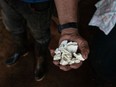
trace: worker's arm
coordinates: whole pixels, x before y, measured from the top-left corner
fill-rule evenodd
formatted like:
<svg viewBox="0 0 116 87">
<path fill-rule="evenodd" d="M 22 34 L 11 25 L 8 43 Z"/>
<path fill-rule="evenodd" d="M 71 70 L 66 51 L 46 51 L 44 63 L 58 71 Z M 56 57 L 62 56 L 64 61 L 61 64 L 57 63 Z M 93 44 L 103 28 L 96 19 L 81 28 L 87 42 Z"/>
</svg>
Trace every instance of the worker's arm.
<svg viewBox="0 0 116 87">
<path fill-rule="evenodd" d="M 78 16 L 77 18 L 78 10 L 78 0 L 54 0 L 55 2 L 56 7 L 58 15 L 58 17 L 60 25 L 64 25 L 65 24 L 70 23 L 74 22 L 72 23 L 77 23 L 78 21 Z M 87 58 L 89 53 L 89 49 L 87 41 L 83 39 L 80 35 L 78 31 L 78 28 L 73 27 L 69 27 L 67 28 L 66 28 L 62 30 L 61 31 L 61 36 L 59 42 L 59 44 L 64 40 L 74 41 L 77 42 L 82 55 L 86 60 Z M 68 66 L 63 66 L 59 65 L 59 62 L 57 61 L 53 61 L 55 65 L 59 66 L 59 68 L 65 71 L 67 71 L 73 68 L 75 68 L 73 69 L 79 68 L 82 63 L 81 61 L 79 64 L 75 64 Z"/>
</svg>

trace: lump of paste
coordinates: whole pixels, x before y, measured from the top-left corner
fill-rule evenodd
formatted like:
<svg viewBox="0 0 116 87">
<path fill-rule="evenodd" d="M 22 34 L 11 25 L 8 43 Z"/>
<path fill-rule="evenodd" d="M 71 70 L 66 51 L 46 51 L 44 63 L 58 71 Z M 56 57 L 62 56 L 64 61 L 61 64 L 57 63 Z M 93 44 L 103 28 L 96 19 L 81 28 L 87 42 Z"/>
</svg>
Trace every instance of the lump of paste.
<svg viewBox="0 0 116 87">
<path fill-rule="evenodd" d="M 81 53 L 77 53 L 78 48 L 78 44 L 75 42 L 70 42 L 72 41 L 68 42 L 67 40 L 63 40 L 65 41 L 62 41 L 58 48 L 56 48 L 55 53 L 53 60 L 57 60 L 60 61 L 61 66 L 62 65 L 70 65 L 76 63 L 80 63 L 80 61 L 84 61 L 85 60 L 82 56 Z"/>
</svg>

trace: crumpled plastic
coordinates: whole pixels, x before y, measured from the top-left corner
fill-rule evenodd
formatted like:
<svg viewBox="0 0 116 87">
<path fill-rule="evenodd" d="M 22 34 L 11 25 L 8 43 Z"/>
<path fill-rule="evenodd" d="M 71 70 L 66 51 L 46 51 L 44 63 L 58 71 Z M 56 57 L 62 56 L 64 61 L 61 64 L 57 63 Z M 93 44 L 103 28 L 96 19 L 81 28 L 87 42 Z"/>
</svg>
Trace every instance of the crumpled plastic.
<svg viewBox="0 0 116 87">
<path fill-rule="evenodd" d="M 109 34 L 115 25 L 116 23 L 116 0 L 101 0 L 95 4 L 96 8 L 97 8 L 96 11 L 93 16 L 91 20 L 90 21 L 89 25 L 94 26 L 100 27 L 98 28 L 101 30 L 107 35 Z"/>
</svg>

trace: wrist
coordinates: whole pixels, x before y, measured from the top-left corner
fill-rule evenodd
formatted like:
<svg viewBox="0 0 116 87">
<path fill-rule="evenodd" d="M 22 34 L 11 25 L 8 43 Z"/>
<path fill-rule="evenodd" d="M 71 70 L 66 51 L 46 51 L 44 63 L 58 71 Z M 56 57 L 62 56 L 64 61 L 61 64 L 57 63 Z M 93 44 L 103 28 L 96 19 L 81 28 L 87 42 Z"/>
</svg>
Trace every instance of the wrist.
<svg viewBox="0 0 116 87">
<path fill-rule="evenodd" d="M 59 34 L 60 33 L 64 31 L 68 31 L 66 32 L 71 31 L 75 31 L 70 29 L 75 29 L 77 32 L 78 26 L 77 22 L 69 22 L 64 24 L 59 24 L 58 27 Z"/>
<path fill-rule="evenodd" d="M 74 28 L 67 28 L 69 29 L 64 29 L 61 31 L 61 35 L 79 35 L 77 27 L 76 29 Z"/>
</svg>

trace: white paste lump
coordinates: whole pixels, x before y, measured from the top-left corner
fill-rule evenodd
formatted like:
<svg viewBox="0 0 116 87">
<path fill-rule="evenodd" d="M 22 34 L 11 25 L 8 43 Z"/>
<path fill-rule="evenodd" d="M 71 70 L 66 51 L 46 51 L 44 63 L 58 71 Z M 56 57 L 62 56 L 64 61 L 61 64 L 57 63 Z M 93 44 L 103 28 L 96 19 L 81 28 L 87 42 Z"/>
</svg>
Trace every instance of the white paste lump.
<svg viewBox="0 0 116 87">
<path fill-rule="evenodd" d="M 61 66 L 62 65 L 70 65 L 76 63 L 80 63 L 80 61 L 83 61 L 86 60 L 82 57 L 81 53 L 76 53 L 78 49 L 78 44 L 75 42 L 70 42 L 72 41 L 68 42 L 67 40 L 66 40 L 62 41 L 62 43 L 58 46 L 60 47 L 56 48 L 55 53 L 53 60 L 57 60 L 60 61 Z"/>
</svg>

